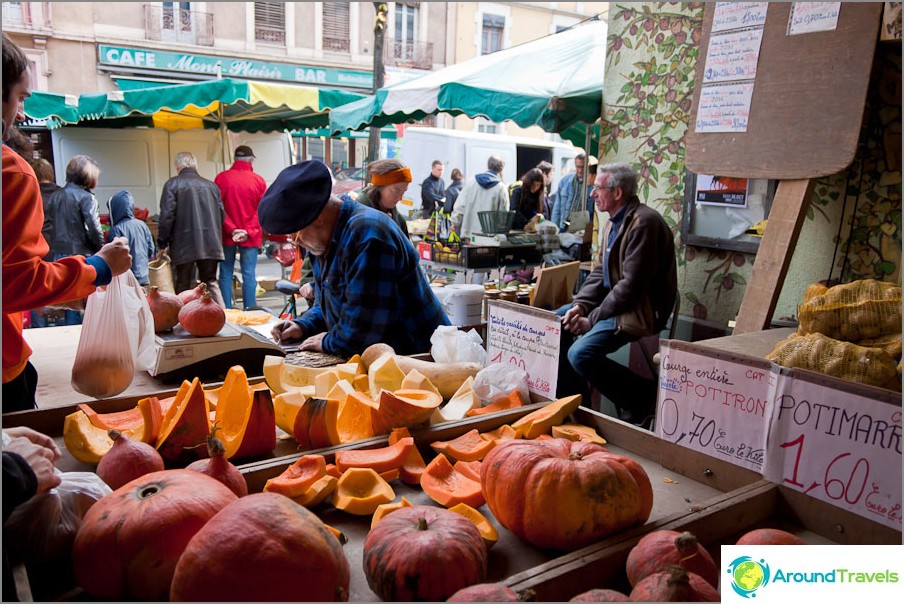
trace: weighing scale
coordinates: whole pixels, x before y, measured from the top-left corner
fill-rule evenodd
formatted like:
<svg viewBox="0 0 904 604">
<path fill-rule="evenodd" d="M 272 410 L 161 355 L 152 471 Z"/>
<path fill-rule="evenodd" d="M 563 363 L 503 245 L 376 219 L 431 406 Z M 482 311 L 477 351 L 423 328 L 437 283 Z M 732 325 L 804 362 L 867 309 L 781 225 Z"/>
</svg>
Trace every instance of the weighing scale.
<svg viewBox="0 0 904 604">
<path fill-rule="evenodd" d="M 155 366 L 149 373 L 165 382 L 202 377 L 207 381 L 217 376 L 224 376 L 232 365 L 242 365 L 249 376 L 262 375 L 264 357 L 268 355 L 285 356 L 288 350 L 297 349 L 298 344 L 282 347 L 264 334 L 249 327 L 228 322 L 216 335 L 207 337 L 194 337 L 177 324 L 171 333 L 156 334 L 155 342 L 156 354 Z"/>
</svg>

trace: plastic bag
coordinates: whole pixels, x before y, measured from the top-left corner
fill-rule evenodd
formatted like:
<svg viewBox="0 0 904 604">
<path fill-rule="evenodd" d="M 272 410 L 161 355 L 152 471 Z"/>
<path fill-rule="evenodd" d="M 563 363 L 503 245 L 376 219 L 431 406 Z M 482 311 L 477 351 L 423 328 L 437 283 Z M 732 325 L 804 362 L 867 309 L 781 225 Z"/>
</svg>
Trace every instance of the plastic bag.
<svg viewBox="0 0 904 604">
<path fill-rule="evenodd" d="M 60 485 L 27 501 L 16 508 L 3 526 L 4 546 L 27 562 L 47 563 L 64 561 L 69 557 L 75 537 L 84 516 L 94 503 L 113 490 L 93 472 L 71 472 L 61 473 L 55 470 L 62 480 Z"/>
<path fill-rule="evenodd" d="M 465 332 L 454 326 L 446 326 L 442 325 L 437 327 L 431 337 L 431 347 L 430 352 L 434 361 L 440 363 L 463 362 L 474 362 L 484 365 L 486 361 L 486 352 L 483 346 L 483 342 L 479 334 L 473 330 Z"/>
<path fill-rule="evenodd" d="M 515 365 L 500 363 L 493 363 L 478 372 L 474 379 L 472 391 L 481 401 L 484 406 L 488 405 L 509 395 L 513 390 L 517 390 L 526 404 L 531 400 L 527 381 L 528 377 L 526 372 Z"/>
<path fill-rule="evenodd" d="M 113 279 L 106 288 L 98 288 L 89 296 L 71 377 L 72 387 L 80 393 L 97 398 L 105 398 L 119 394 L 128 388 L 132 381 L 135 371 L 152 369 L 155 360 L 153 319 L 145 294 L 130 270 Z"/>
</svg>

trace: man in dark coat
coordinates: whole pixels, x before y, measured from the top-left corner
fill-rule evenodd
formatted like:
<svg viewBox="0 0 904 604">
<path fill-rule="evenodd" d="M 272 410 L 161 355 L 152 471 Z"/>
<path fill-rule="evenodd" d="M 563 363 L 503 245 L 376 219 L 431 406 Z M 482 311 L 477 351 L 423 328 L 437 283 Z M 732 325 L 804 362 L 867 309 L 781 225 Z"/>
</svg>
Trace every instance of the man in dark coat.
<svg viewBox="0 0 904 604">
<path fill-rule="evenodd" d="M 222 227 L 225 215 L 219 187 L 213 182 L 198 175 L 196 158 L 190 152 L 181 152 L 176 155 L 174 162 L 178 174 L 165 183 L 161 197 L 158 233 L 158 245 L 161 250 L 167 250 L 174 266 L 174 285 L 177 294 L 193 287 L 192 272 L 197 268 L 197 279 L 207 284 L 213 298 L 222 306 L 223 301 L 217 279 L 217 269 L 220 261 L 224 259 L 222 243 Z"/>
<path fill-rule="evenodd" d="M 445 185 L 442 177 L 444 170 L 444 164 L 439 160 L 432 161 L 431 174 L 422 182 L 421 187 L 422 208 L 421 213 L 421 218 L 430 218 L 436 209 L 442 209 L 445 196 Z"/>
</svg>

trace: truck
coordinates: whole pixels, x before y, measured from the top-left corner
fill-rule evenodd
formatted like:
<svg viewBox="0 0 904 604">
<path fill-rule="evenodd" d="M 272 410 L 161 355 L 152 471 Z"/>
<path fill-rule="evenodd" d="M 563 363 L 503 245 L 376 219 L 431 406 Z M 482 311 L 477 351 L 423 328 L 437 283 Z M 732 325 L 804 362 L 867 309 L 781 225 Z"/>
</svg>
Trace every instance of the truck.
<svg viewBox="0 0 904 604">
<path fill-rule="evenodd" d="M 447 187 L 451 182 L 451 170 L 457 168 L 463 172 L 465 184 L 477 174 L 487 170 L 487 160 L 492 154 L 504 159 L 503 181 L 507 184 L 513 183 L 521 178 L 523 174 L 544 160 L 553 164 L 552 182 L 550 194 L 554 194 L 561 178 L 573 168 L 573 159 L 580 151 L 569 143 L 559 143 L 540 139 L 427 127 L 407 127 L 400 142 L 399 159 L 411 169 L 413 179 L 398 210 L 404 214 L 407 210 L 411 218 L 420 216 L 421 202 L 421 182 L 430 175 L 433 160 L 441 160 L 445 166 L 443 177 Z"/>
</svg>

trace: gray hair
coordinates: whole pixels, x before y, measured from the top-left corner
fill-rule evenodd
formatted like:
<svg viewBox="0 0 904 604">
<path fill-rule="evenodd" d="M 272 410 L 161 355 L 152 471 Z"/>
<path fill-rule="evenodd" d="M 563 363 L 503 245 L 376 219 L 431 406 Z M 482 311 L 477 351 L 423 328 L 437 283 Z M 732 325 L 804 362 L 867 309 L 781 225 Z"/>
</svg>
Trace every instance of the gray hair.
<svg viewBox="0 0 904 604">
<path fill-rule="evenodd" d="M 496 155 L 493 155 L 489 157 L 487 166 L 489 170 L 500 174 L 503 170 L 505 165 L 505 161 L 500 157 Z"/>
<path fill-rule="evenodd" d="M 612 163 L 598 166 L 597 171 L 597 175 L 604 174 L 608 174 L 609 178 L 607 184 L 612 189 L 617 188 L 621 188 L 626 198 L 637 196 L 639 173 L 634 167 L 627 163 Z"/>
<path fill-rule="evenodd" d="M 189 152 L 178 152 L 174 159 L 174 164 L 178 171 L 188 167 L 197 168 L 197 161 L 193 154 Z"/>
</svg>

